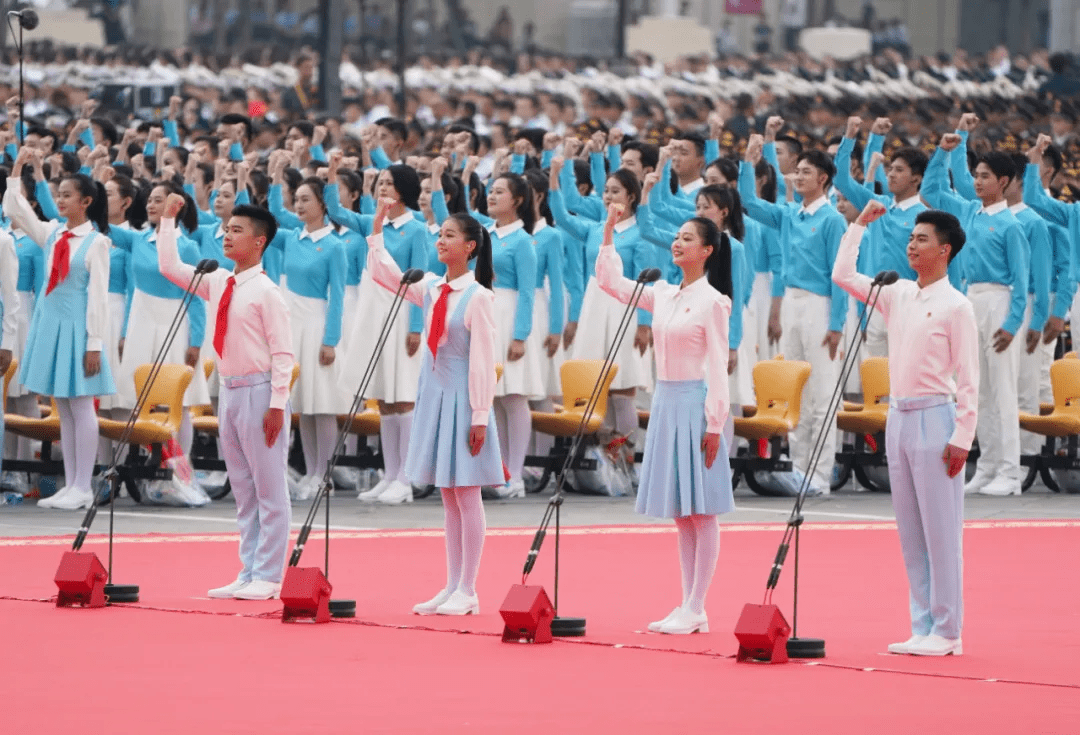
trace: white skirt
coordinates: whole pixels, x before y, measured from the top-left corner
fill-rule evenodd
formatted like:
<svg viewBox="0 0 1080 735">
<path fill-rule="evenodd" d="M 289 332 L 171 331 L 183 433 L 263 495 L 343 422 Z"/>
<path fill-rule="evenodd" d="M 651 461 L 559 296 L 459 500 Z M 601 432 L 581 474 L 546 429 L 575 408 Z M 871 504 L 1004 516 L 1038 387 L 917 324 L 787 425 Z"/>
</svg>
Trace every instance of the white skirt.
<svg viewBox="0 0 1080 735">
<path fill-rule="evenodd" d="M 753 332 L 755 325 L 754 314 L 748 309 L 744 309 L 742 316 L 743 320 L 743 336 L 737 354 L 736 368 L 729 381 L 729 397 L 732 405 L 756 405 L 756 400 L 752 380 L 752 374 L 755 363 L 757 350 Z"/>
<path fill-rule="evenodd" d="M 352 336 L 358 317 L 359 285 L 346 285 L 344 289 L 342 322 L 341 331 L 341 339 L 339 343 L 338 350 L 342 356 L 348 353 L 349 341 Z"/>
<path fill-rule="evenodd" d="M 115 376 L 119 375 L 120 362 L 119 343 L 122 333 L 126 302 L 125 294 L 109 292 L 108 297 L 108 314 L 109 318 L 103 351 L 110 367 L 111 374 Z M 120 408 L 117 394 L 99 396 L 99 409 L 105 409 Z"/>
<path fill-rule="evenodd" d="M 21 362 L 26 348 L 35 300 L 34 292 L 19 291 L 20 307 L 17 319 L 16 343 L 12 358 Z M 25 389 L 20 382 L 16 373 L 9 385 L 8 396 L 13 398 L 32 393 Z"/>
<path fill-rule="evenodd" d="M 355 395 L 373 352 L 383 323 L 394 299 L 394 293 L 375 283 L 368 270 L 364 270 L 359 288 L 356 311 L 359 316 L 354 322 L 346 341 L 347 351 L 341 370 L 342 386 L 346 395 Z M 416 401 L 424 341 L 412 357 L 406 354 L 406 338 L 409 332 L 409 314 L 411 303 L 405 302 L 401 307 L 389 333 L 385 347 L 375 369 L 365 397 L 395 403 Z"/>
<path fill-rule="evenodd" d="M 201 360 L 212 359 L 214 364 L 210 374 L 206 379 L 209 397 L 215 400 L 219 395 L 219 376 L 217 368 L 217 362 L 219 358 L 213 344 L 214 335 L 216 330 L 217 308 L 208 301 L 206 307 L 206 327 L 202 349 Z M 205 374 L 200 361 L 199 371 Z"/>
<path fill-rule="evenodd" d="M 117 391 L 115 408 L 133 409 L 137 399 L 134 380 L 136 368 L 143 364 L 152 364 L 164 341 L 179 304 L 178 299 L 156 297 L 135 289 L 130 311 L 124 352 L 115 380 Z M 201 365 L 201 359 L 184 396 L 184 407 L 206 405 L 210 403 L 206 382 Z M 165 364 L 185 364 L 184 359 L 189 343 L 189 316 L 185 315 L 172 344 L 165 356 Z M 214 329 L 209 323 L 207 329 Z"/>
<path fill-rule="evenodd" d="M 626 309 L 625 305 L 601 290 L 594 277 L 590 277 L 582 302 L 581 313 L 575 337 L 571 347 L 571 357 L 575 360 L 603 360 L 615 337 L 622 315 Z M 650 389 L 652 383 L 651 348 L 643 356 L 633 345 L 635 331 L 638 325 L 637 314 L 633 313 L 623 340 L 615 354 L 614 363 L 619 367 L 610 387 L 616 390 L 634 388 Z"/>
<path fill-rule="evenodd" d="M 286 289 L 284 295 L 289 310 L 294 354 L 300 367 L 300 372 L 291 392 L 291 412 L 302 415 L 337 414 L 348 409 L 342 398 L 340 371 L 343 356 L 335 351 L 335 361 L 327 367 L 319 364 L 319 355 L 323 342 L 328 304 L 327 300 L 301 296 Z"/>
<path fill-rule="evenodd" d="M 545 288 L 539 288 L 535 290 L 533 317 L 533 324 L 526 350 L 534 350 L 539 357 L 540 363 L 540 376 L 545 396 L 562 396 L 561 386 L 560 369 L 566 358 L 562 345 L 562 335 L 559 333 L 559 346 L 553 357 L 549 358 L 543 342 L 550 333 L 549 328 L 550 300 L 549 291 L 550 285 L 546 284 Z"/>
<path fill-rule="evenodd" d="M 534 399 L 538 399 L 545 395 L 545 384 L 543 379 L 541 355 L 547 356 L 542 349 L 542 345 L 534 345 L 533 336 L 536 332 L 536 310 L 534 301 L 532 328 L 529 336 L 525 342 L 525 353 L 523 357 L 513 362 L 508 360 L 507 355 L 512 338 L 517 309 L 518 293 L 517 289 L 493 288 L 495 300 L 495 360 L 502 363 L 504 368 L 502 378 L 496 385 L 495 396 L 522 395 Z M 546 323 L 542 330 L 544 337 L 547 334 Z"/>
</svg>

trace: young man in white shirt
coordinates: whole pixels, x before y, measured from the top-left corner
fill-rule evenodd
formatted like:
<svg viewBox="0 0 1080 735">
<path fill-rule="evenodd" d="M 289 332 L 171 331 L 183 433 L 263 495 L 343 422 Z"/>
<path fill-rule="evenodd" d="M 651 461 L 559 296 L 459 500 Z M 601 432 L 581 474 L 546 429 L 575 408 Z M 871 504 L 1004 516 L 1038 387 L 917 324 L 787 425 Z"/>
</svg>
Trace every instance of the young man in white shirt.
<svg viewBox="0 0 1080 735">
<path fill-rule="evenodd" d="M 217 314 L 213 341 L 221 383 L 218 412 L 220 440 L 237 509 L 242 569 L 235 582 L 207 592 L 211 598 L 264 600 L 278 597 L 285 566 L 291 515 L 286 479 L 288 432 L 282 430 L 290 421 L 289 393 L 294 362 L 288 309 L 278 286 L 261 269 L 262 252 L 277 232 L 276 220 L 264 209 L 248 206 L 236 207 L 225 227 L 224 254 L 235 263 L 235 272 L 219 269 L 205 276 L 195 293 L 210 302 L 211 312 Z M 181 262 L 178 253 L 175 217 L 183 207 L 183 198 L 172 194 L 167 201 L 158 238 L 158 263 L 163 276 L 185 288 L 195 272 L 193 266 Z"/>
<path fill-rule="evenodd" d="M 963 472 L 976 429 L 979 379 L 979 337 L 973 304 L 948 282 L 948 267 L 967 239 L 956 216 L 930 209 L 918 215 L 908 245 L 908 262 L 917 275 L 917 281 L 903 279 L 881 290 L 875 305 L 885 317 L 889 343 L 890 410 L 885 437 L 892 497 L 910 589 L 911 639 L 887 647 L 893 653 L 931 656 L 962 655 L 961 629 L 963 612 L 962 577 Z M 868 226 L 887 212 L 883 203 L 871 200 L 843 237 L 833 271 L 833 281 L 865 304 L 871 291 L 871 278 L 856 272 L 859 245 Z"/>
</svg>

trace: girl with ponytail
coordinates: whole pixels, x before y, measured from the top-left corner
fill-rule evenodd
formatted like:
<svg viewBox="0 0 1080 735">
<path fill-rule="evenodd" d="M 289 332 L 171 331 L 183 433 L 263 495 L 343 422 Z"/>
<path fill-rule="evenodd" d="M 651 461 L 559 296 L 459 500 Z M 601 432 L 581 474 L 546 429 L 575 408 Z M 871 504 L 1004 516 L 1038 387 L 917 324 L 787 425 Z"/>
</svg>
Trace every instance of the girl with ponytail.
<svg viewBox="0 0 1080 735">
<path fill-rule="evenodd" d="M 480 486 L 502 484 L 505 480 L 493 407 L 496 379 L 495 364 L 502 356 L 496 353 L 495 295 L 491 290 L 491 242 L 485 229 L 472 217 L 462 213 L 451 215 L 443 224 L 436 246 L 440 262 L 447 268 L 444 277 L 429 273 L 419 282 L 406 287 L 405 298 L 423 309 L 425 333 L 422 370 L 405 470 L 408 480 L 415 485 L 435 485 L 441 492 L 445 515 L 447 584 L 434 598 L 413 607 L 415 614 L 467 615 L 479 613 L 476 585 L 486 526 Z M 384 247 L 383 224 L 394 201 L 380 199 L 369 242 L 367 269 L 376 284 L 392 293 L 398 290 L 403 271 Z M 475 274 L 469 269 L 475 259 Z"/>
<path fill-rule="evenodd" d="M 677 528 L 683 587 L 682 602 L 664 619 L 648 625 L 651 631 L 672 634 L 708 632 L 705 599 L 715 569 L 719 548 L 719 533 L 716 516 L 734 508 L 724 429 L 729 407 L 727 327 L 731 311 L 731 283 L 730 254 L 723 252 L 730 242 L 710 219 L 694 218 L 681 226 L 671 247 L 674 264 L 682 271 L 681 283 L 660 282 L 645 288 L 638 305 L 652 313 L 657 375 L 636 502 L 636 511 L 648 516 L 674 519 Z M 604 292 L 628 304 L 636 282 L 626 276 L 612 235 L 620 213 L 614 205 L 610 208 L 603 241 L 595 266 L 596 278 Z"/>
<path fill-rule="evenodd" d="M 73 510 L 90 506 L 93 496 L 91 481 L 97 450 L 98 427 L 93 398 L 116 392 L 109 364 L 101 355 L 108 328 L 109 247 L 107 209 L 103 187 L 84 175 L 66 176 L 59 185 L 56 205 L 63 222 L 41 222 L 22 192 L 21 179 L 9 178 L 3 200 L 4 213 L 44 250 L 47 286 L 36 302 L 20 372 L 20 382 L 30 391 L 55 398 L 60 420 L 66 485 L 54 495 L 38 502 L 40 506 Z M 29 148 L 22 148 L 16 164 L 25 163 L 31 156 Z"/>
</svg>

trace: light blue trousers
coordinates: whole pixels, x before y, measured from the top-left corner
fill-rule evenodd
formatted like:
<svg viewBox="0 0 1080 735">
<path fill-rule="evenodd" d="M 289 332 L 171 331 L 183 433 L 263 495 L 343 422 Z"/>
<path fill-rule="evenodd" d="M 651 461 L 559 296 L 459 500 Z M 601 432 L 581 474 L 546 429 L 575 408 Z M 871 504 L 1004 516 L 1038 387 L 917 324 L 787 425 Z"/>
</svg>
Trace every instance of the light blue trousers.
<svg viewBox="0 0 1080 735">
<path fill-rule="evenodd" d="M 270 374 L 222 378 L 219 399 L 219 435 L 232 491 L 236 502 L 240 539 L 239 553 L 242 569 L 238 578 L 245 581 L 260 580 L 278 583 L 282 580 L 286 558 L 291 520 L 291 508 L 286 479 L 286 469 L 291 408 L 286 407 L 283 428 L 273 447 L 267 447 L 263 427 L 264 416 L 269 408 L 271 396 Z"/>
<path fill-rule="evenodd" d="M 949 639 L 960 639 L 963 614 L 962 579 L 963 472 L 950 479 L 942 456 L 955 427 L 955 406 L 951 398 L 943 395 L 895 400 L 891 402 L 886 432 L 886 447 L 892 498 L 910 590 L 910 611 L 913 635 L 937 635 Z"/>
</svg>

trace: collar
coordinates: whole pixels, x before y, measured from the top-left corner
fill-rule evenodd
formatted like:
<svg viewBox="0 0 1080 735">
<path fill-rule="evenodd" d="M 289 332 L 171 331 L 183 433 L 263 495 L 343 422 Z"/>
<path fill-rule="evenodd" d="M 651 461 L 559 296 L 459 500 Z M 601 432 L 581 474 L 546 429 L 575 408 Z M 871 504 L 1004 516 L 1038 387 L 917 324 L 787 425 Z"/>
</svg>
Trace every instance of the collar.
<svg viewBox="0 0 1080 735">
<path fill-rule="evenodd" d="M 937 291 L 951 288 L 951 284 L 947 276 L 933 283 L 928 286 L 919 288 L 917 292 L 918 297 L 923 298 L 928 298 L 933 296 Z"/>
<path fill-rule="evenodd" d="M 921 199 L 919 194 L 917 194 L 902 201 L 897 202 L 894 204 L 895 208 L 900 210 L 905 211 L 920 203 Z"/>
<path fill-rule="evenodd" d="M 255 266 L 232 276 L 235 280 L 236 286 L 239 286 L 255 278 L 264 272 L 262 268 L 257 266 Z"/>
<path fill-rule="evenodd" d="M 79 237 L 83 237 L 89 234 L 94 229 L 93 225 L 89 220 L 70 230 L 72 236 Z"/>
<path fill-rule="evenodd" d="M 1029 208 L 1025 203 L 1021 201 L 1014 205 L 1008 207 L 1009 211 L 1011 211 L 1014 215 L 1019 213 Z"/>
<path fill-rule="evenodd" d="M 696 293 L 695 292 L 702 289 L 702 283 L 706 287 L 712 288 L 710 284 L 709 284 L 707 275 L 703 275 L 703 276 L 688 286 L 682 286 L 678 291 L 679 295 Z"/>
<path fill-rule="evenodd" d="M 427 224 L 427 228 L 430 234 L 439 234 L 441 227 L 436 223 Z"/>
<path fill-rule="evenodd" d="M 976 214 L 983 213 L 993 216 L 1000 213 L 1008 209 L 1007 202 L 1003 199 L 987 207 L 981 207 Z"/>
<path fill-rule="evenodd" d="M 459 292 L 464 290 L 475 282 L 475 273 L 467 270 L 464 274 L 449 282 L 445 281 L 445 277 L 439 280 L 444 283 L 448 283 L 452 291 Z M 442 283 L 435 281 L 434 288 L 441 288 Z"/>
<path fill-rule="evenodd" d="M 401 229 L 411 221 L 413 220 L 413 213 L 407 209 L 404 213 L 398 217 L 390 220 L 389 224 L 396 229 Z"/>
<path fill-rule="evenodd" d="M 624 232 L 628 229 L 636 225 L 636 216 L 631 216 L 630 218 L 616 223 L 613 229 L 615 232 L 620 234 Z"/>
<path fill-rule="evenodd" d="M 536 221 L 532 234 L 535 236 L 543 230 L 549 227 L 549 226 L 546 220 L 541 218 Z"/>
<path fill-rule="evenodd" d="M 222 224 L 219 224 L 216 229 L 215 236 L 214 234 L 215 239 L 222 239 L 225 233 Z"/>
<path fill-rule="evenodd" d="M 315 242 L 317 242 L 333 232 L 333 225 L 324 225 L 324 226 L 310 233 L 305 226 L 300 233 L 299 239 L 307 238 Z"/>
<path fill-rule="evenodd" d="M 809 204 L 804 203 L 798 211 L 801 216 L 801 214 L 814 215 L 828 202 L 828 197 L 823 194 L 823 195 L 813 202 Z"/>
<path fill-rule="evenodd" d="M 700 177 L 680 187 L 681 191 L 686 194 L 691 194 L 702 188 L 704 185 L 704 180 Z"/>
<path fill-rule="evenodd" d="M 501 227 L 496 226 L 494 224 L 489 227 L 489 231 L 493 233 L 500 239 L 504 238 L 508 235 L 516 231 L 524 228 L 523 220 L 517 219 L 509 224 Z"/>
<path fill-rule="evenodd" d="M 157 239 L 157 228 L 151 227 L 148 232 L 147 241 L 156 243 Z M 178 237 L 182 235 L 182 230 L 181 226 L 177 223 L 176 228 Z"/>
</svg>

